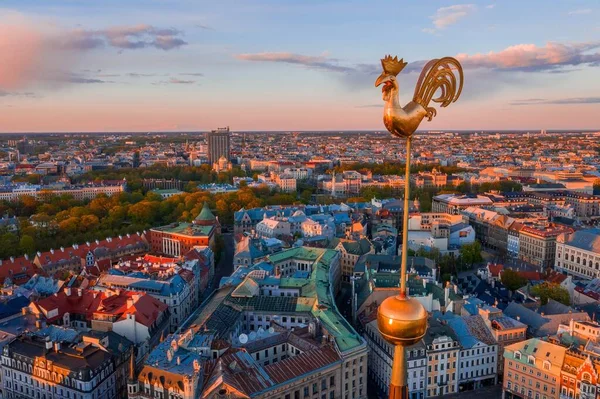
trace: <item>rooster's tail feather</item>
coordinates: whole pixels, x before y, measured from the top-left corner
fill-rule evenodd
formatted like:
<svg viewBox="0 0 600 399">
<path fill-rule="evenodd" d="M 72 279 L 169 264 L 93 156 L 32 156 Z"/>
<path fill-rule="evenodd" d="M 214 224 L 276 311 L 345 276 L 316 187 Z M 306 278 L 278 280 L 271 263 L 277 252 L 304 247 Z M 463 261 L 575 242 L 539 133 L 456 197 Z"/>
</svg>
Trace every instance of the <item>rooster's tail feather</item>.
<svg viewBox="0 0 600 399">
<path fill-rule="evenodd" d="M 417 83 L 414 94 L 413 101 L 428 109 L 428 104 L 432 101 L 439 103 L 441 107 L 445 107 L 458 99 L 461 93 L 463 85 L 463 73 L 461 65 L 455 58 L 449 57 L 445 57 L 440 59 L 435 59 L 428 62 L 423 69 Z M 432 98 L 439 89 L 441 92 L 437 98 Z"/>
</svg>

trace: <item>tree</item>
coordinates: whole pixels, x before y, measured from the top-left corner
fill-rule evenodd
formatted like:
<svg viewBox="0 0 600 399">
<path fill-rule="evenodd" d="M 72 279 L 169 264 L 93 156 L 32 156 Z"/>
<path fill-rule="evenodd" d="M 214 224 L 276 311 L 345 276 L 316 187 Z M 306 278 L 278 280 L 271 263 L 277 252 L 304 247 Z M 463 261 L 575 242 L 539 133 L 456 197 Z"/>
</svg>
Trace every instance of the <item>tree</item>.
<svg viewBox="0 0 600 399">
<path fill-rule="evenodd" d="M 87 232 L 92 231 L 98 226 L 99 222 L 99 220 L 97 216 L 93 215 L 85 215 L 81 217 L 79 227 L 82 232 Z"/>
<path fill-rule="evenodd" d="M 28 235 L 23 235 L 20 240 L 19 245 L 19 251 L 23 254 L 33 254 L 35 251 L 35 243 L 33 237 L 32 237 Z"/>
<path fill-rule="evenodd" d="M 565 305 L 570 305 L 570 297 L 569 293 L 566 289 L 559 285 L 554 283 L 545 282 L 535 286 L 531 289 L 530 293 L 536 297 L 540 297 L 542 306 L 543 305 L 547 304 L 549 299 L 552 299 Z"/>
<path fill-rule="evenodd" d="M 464 244 L 460 249 L 460 255 L 464 261 L 471 267 L 475 264 L 483 261 L 481 254 L 481 245 L 478 240 L 470 244 Z"/>
<path fill-rule="evenodd" d="M 515 291 L 520 288 L 527 284 L 527 279 L 523 277 L 517 272 L 511 269 L 506 269 L 501 272 L 501 282 L 511 291 Z"/>
</svg>

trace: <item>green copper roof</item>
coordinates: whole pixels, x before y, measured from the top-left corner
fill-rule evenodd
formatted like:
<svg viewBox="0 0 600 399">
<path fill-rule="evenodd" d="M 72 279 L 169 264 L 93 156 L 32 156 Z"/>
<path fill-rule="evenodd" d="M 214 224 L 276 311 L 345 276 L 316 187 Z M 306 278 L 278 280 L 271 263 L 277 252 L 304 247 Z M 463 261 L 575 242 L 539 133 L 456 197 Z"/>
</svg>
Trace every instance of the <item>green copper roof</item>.
<svg viewBox="0 0 600 399">
<path fill-rule="evenodd" d="M 310 261 L 314 262 L 320 256 L 327 250 L 319 248 L 297 247 L 282 251 L 272 255 L 268 255 L 268 259 L 275 264 L 285 261 L 289 259 L 296 259 Z M 334 254 L 337 252 L 333 250 Z"/>
<path fill-rule="evenodd" d="M 338 251 L 326 249 L 322 254 L 313 268 L 313 272 L 311 278 L 315 281 L 318 305 L 313 308 L 312 314 L 320 320 L 323 325 L 334 338 L 341 352 L 353 349 L 363 344 L 363 340 L 354 329 L 339 312 L 331 293 L 330 288 L 329 271 L 331 262 L 336 255 Z"/>
<path fill-rule="evenodd" d="M 195 220 L 200 221 L 213 221 L 217 219 L 208 206 L 208 205 L 205 201 L 202 209 L 200 213 L 195 219 Z"/>
</svg>

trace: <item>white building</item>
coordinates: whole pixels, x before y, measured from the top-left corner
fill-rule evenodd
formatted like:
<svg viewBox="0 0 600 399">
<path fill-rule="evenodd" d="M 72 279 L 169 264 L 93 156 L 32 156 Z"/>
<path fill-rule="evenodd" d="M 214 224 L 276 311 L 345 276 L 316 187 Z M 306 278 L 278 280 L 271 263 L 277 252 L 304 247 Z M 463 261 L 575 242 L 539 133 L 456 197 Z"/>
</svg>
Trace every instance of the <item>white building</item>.
<svg viewBox="0 0 600 399">
<path fill-rule="evenodd" d="M 389 394 L 389 389 L 394 349 L 393 345 L 383 339 L 378 329 L 376 319 L 366 324 L 364 335 L 369 349 L 368 369 L 369 375 L 379 389 L 387 395 Z M 408 364 L 407 368 L 409 399 L 422 399 L 426 397 L 427 369 L 427 360 L 424 342 L 420 342 L 415 345 L 405 349 Z"/>
<path fill-rule="evenodd" d="M 600 229 L 589 229 L 576 231 L 570 234 L 564 233 L 558 236 L 556 242 L 556 246 L 555 269 L 575 276 L 587 279 L 592 279 L 600 276 Z"/>
<path fill-rule="evenodd" d="M 312 174 L 312 169 L 306 168 L 287 168 L 283 170 L 285 174 L 289 175 L 298 180 L 301 180 L 309 178 Z"/>
<path fill-rule="evenodd" d="M 264 238 L 275 238 L 290 235 L 290 223 L 286 221 L 278 220 L 274 218 L 266 218 L 257 224 L 255 229 L 257 237 Z"/>
<path fill-rule="evenodd" d="M 281 192 L 291 193 L 295 193 L 297 189 L 297 179 L 289 174 L 284 173 L 282 174 L 277 174 L 275 177 L 275 182 L 279 188 Z"/>
<path fill-rule="evenodd" d="M 306 237 L 311 237 L 322 236 L 330 239 L 334 237 L 335 233 L 335 225 L 332 218 L 328 218 L 327 220 L 322 220 L 316 221 L 310 218 L 301 223 L 301 228 L 302 234 Z"/>
</svg>

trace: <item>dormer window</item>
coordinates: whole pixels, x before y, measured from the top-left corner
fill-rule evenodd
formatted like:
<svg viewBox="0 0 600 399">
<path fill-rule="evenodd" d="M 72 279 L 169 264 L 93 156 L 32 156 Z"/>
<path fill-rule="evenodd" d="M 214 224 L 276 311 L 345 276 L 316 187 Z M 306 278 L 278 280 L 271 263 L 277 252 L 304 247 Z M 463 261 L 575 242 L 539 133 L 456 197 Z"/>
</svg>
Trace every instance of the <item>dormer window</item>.
<svg viewBox="0 0 600 399">
<path fill-rule="evenodd" d="M 544 370 L 550 370 L 551 368 L 551 363 L 548 361 L 544 361 L 544 362 L 543 366 Z"/>
<path fill-rule="evenodd" d="M 519 359 L 520 361 L 521 357 L 521 353 L 518 351 L 517 350 L 514 354 L 515 359 Z"/>
<path fill-rule="evenodd" d="M 528 363 L 534 365 L 535 365 L 535 357 L 533 356 L 528 356 Z"/>
</svg>

